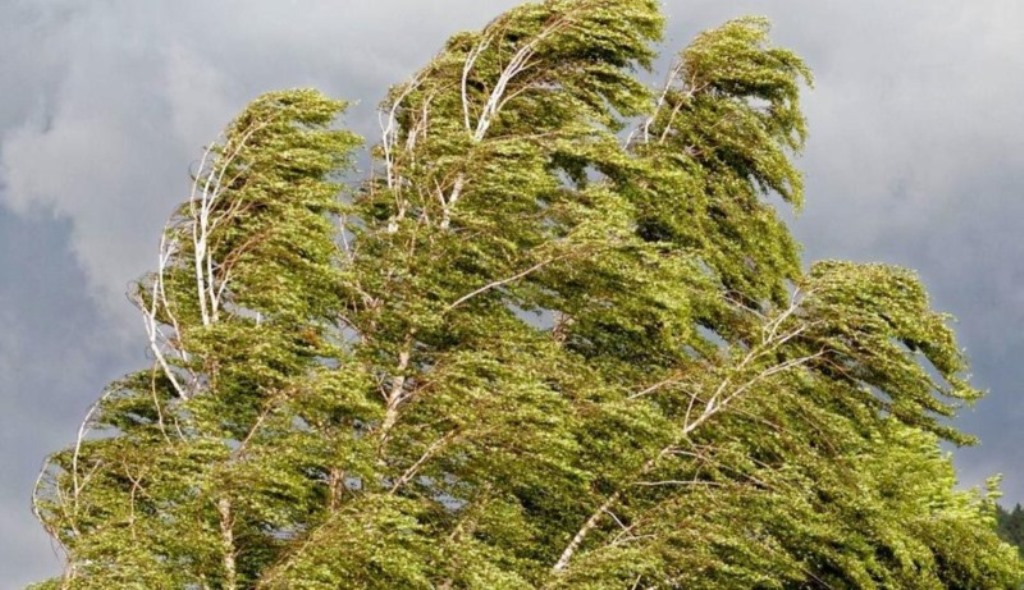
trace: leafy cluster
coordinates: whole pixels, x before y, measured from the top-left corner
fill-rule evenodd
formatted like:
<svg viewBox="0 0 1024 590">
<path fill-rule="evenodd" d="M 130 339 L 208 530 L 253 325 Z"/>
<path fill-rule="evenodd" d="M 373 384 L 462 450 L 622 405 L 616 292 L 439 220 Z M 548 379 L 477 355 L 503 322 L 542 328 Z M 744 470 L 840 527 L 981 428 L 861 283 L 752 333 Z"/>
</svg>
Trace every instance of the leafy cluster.
<svg viewBox="0 0 1024 590">
<path fill-rule="evenodd" d="M 796 54 L 769 45 L 765 20 L 744 18 L 700 35 L 678 58 L 662 90 L 648 89 L 635 75 L 651 65 L 664 23 L 655 0 L 548 0 L 515 8 L 475 33 L 459 34 L 413 79 L 392 89 L 381 107 L 383 129 L 370 178 L 351 188 L 340 184 L 358 139 L 330 125 L 344 105 L 308 90 L 271 93 L 250 104 L 206 154 L 193 179 L 193 191 L 164 232 L 157 271 L 137 284 L 154 365 L 111 386 L 88 417 L 76 445 L 51 457 L 34 500 L 39 518 L 68 554 L 65 574 L 40 588 L 437 588 L 914 588 L 1011 588 L 1022 580 L 1020 559 L 995 533 L 995 507 L 988 495 L 954 491 L 955 473 L 939 442 L 970 443 L 947 419 L 979 395 L 964 379 L 965 362 L 944 316 L 933 311 L 915 275 L 889 266 L 824 261 L 803 272 L 798 248 L 771 201 L 800 205 L 804 186 L 791 159 L 806 139 L 799 92 L 811 75 Z"/>
<path fill-rule="evenodd" d="M 997 529 L 1001 538 L 1010 544 L 1018 548 L 1018 550 L 1024 552 L 1024 509 L 1020 504 L 1016 504 L 1012 510 L 1007 510 L 1000 506 L 997 507 Z"/>
</svg>

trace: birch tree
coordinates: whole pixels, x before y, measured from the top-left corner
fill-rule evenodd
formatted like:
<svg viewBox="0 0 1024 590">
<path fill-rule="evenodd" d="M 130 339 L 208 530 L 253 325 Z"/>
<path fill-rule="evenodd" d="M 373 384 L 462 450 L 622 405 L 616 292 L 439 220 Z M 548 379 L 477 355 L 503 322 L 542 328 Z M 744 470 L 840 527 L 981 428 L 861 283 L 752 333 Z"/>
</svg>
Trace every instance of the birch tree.
<svg viewBox="0 0 1024 590">
<path fill-rule="evenodd" d="M 959 408 L 978 399 L 946 315 L 935 312 L 914 273 L 890 266 L 827 261 L 805 268 L 777 208 L 802 204 L 804 183 L 792 160 L 807 138 L 799 97 L 811 74 L 796 54 L 770 44 L 765 20 L 744 17 L 702 34 L 679 53 L 662 86 L 649 89 L 637 76 L 652 67 L 664 22 L 654 0 L 549 0 L 515 7 L 477 32 L 458 33 L 426 67 L 389 91 L 379 111 L 381 132 L 366 179 L 341 186 L 356 137 L 331 125 L 343 106 L 312 91 L 275 92 L 252 103 L 202 157 L 186 200 L 164 231 L 156 271 L 136 286 L 154 366 L 114 384 L 90 412 L 74 446 L 50 457 L 34 496 L 37 515 L 68 557 L 65 573 L 42 588 L 426 588 L 1009 588 L 1022 581 L 1019 557 L 994 533 L 994 484 L 984 491 L 955 491 L 955 474 L 939 443 L 971 444 L 950 422 Z"/>
</svg>

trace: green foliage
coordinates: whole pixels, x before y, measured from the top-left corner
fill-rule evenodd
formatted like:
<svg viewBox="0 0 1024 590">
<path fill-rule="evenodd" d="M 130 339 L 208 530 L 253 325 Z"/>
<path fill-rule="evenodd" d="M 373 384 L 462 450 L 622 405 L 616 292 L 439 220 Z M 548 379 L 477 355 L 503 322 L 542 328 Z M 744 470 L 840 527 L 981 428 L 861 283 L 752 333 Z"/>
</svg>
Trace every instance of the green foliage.
<svg viewBox="0 0 1024 590">
<path fill-rule="evenodd" d="M 1000 537 L 1008 543 L 1018 548 L 1019 551 L 1024 552 L 1024 509 L 1021 508 L 1020 504 L 1016 504 L 1012 510 L 1008 511 L 1000 506 L 997 507 L 997 529 Z"/>
<path fill-rule="evenodd" d="M 889 266 L 826 262 L 802 271 L 797 247 L 770 200 L 800 206 L 804 186 L 791 159 L 806 137 L 798 96 L 811 74 L 795 54 L 769 45 L 765 20 L 741 19 L 700 35 L 679 57 L 663 90 L 652 91 L 636 80 L 637 70 L 650 67 L 664 20 L 652 0 L 550 0 L 514 8 L 477 33 L 458 34 L 410 82 L 394 87 L 381 107 L 385 126 L 370 179 L 349 189 L 339 184 L 357 139 L 330 126 L 344 105 L 312 91 L 273 92 L 251 103 L 204 156 L 191 193 L 164 232 L 157 271 L 139 282 L 134 294 L 146 320 L 154 366 L 113 384 L 89 415 L 75 447 L 52 455 L 35 496 L 36 513 L 69 556 L 65 574 L 42 588 L 886 588 L 1010 588 L 1022 579 L 1020 559 L 995 534 L 992 495 L 955 491 L 955 474 L 939 442 L 970 443 L 947 419 L 980 396 L 962 377 L 967 366 L 944 316 L 933 311 L 915 275 Z"/>
</svg>

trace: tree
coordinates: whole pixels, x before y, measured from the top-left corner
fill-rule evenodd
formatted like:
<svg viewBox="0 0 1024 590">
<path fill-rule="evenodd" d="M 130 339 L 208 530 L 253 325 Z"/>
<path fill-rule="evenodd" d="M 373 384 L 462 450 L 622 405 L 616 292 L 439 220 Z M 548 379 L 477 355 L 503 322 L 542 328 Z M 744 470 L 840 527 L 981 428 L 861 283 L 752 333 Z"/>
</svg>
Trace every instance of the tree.
<svg viewBox="0 0 1024 590">
<path fill-rule="evenodd" d="M 1000 506 L 997 509 L 997 527 L 1001 538 L 1008 543 L 1018 548 L 1019 551 L 1024 551 L 1024 510 L 1018 502 L 1013 509 L 1008 511 Z"/>
<path fill-rule="evenodd" d="M 476 33 L 458 34 L 413 80 L 393 88 L 381 107 L 383 130 L 369 179 L 348 190 L 340 182 L 357 139 L 330 126 L 344 105 L 307 90 L 272 93 L 252 102 L 205 154 L 191 193 L 164 232 L 157 271 L 139 283 L 134 296 L 145 318 L 154 365 L 113 384 L 89 414 L 74 446 L 53 456 L 40 478 L 34 505 L 42 523 L 67 552 L 67 570 L 41 588 L 1011 588 L 1023 575 L 1016 552 L 996 537 L 993 495 L 954 491 L 954 471 L 939 442 L 971 443 L 946 420 L 980 395 L 962 377 L 966 365 L 944 315 L 933 312 L 915 275 L 889 266 L 824 261 L 802 272 L 798 248 L 770 201 L 801 204 L 803 182 L 790 159 L 806 138 L 798 94 L 811 74 L 795 54 L 769 45 L 765 20 L 746 18 L 702 34 L 685 49 L 659 92 L 636 81 L 636 69 L 650 68 L 664 23 L 654 0 L 550 0 L 513 9 Z"/>
</svg>

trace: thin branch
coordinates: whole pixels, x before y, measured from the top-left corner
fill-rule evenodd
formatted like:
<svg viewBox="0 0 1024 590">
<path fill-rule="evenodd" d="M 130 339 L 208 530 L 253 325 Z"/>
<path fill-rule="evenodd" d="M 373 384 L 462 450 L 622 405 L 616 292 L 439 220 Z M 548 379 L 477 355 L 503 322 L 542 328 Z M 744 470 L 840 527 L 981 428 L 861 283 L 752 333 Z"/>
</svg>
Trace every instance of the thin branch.
<svg viewBox="0 0 1024 590">
<path fill-rule="evenodd" d="M 468 81 L 470 73 L 477 60 L 480 56 L 489 46 L 492 40 L 491 36 L 487 36 L 477 44 L 467 57 L 463 69 L 461 81 L 461 94 L 464 118 L 464 124 L 467 132 L 472 133 L 472 125 L 470 119 L 470 103 L 468 93 Z"/>
<path fill-rule="evenodd" d="M 407 334 L 402 349 L 399 353 L 399 361 L 395 371 L 390 390 L 385 397 L 386 401 L 385 417 L 380 426 L 380 437 L 382 448 L 387 439 L 391 430 L 397 422 L 399 407 L 405 398 L 404 389 L 407 378 L 404 373 L 408 368 L 415 336 L 415 328 Z"/>
<path fill-rule="evenodd" d="M 502 71 L 482 110 L 472 137 L 477 142 L 482 141 L 503 103 L 503 99 L 509 85 L 515 77 L 530 67 L 530 61 L 536 53 L 538 45 L 556 32 L 572 23 L 571 19 L 567 16 L 562 16 L 542 30 L 526 44 L 519 48 Z"/>
<path fill-rule="evenodd" d="M 224 579 L 224 590 L 236 590 L 237 586 L 236 555 L 236 550 L 233 530 L 234 522 L 231 500 L 223 496 L 217 503 L 217 507 L 220 518 L 219 522 L 223 555 Z"/>
<path fill-rule="evenodd" d="M 443 448 L 455 438 L 457 431 L 452 430 L 429 445 L 417 461 L 410 467 L 398 478 L 390 489 L 389 494 L 393 495 L 413 479 L 425 463 L 435 456 L 437 452 Z"/>
<path fill-rule="evenodd" d="M 664 379 L 646 388 L 628 396 L 628 399 L 633 400 L 656 392 L 664 388 L 682 381 L 684 374 L 677 374 L 665 379 Z"/>
<path fill-rule="evenodd" d="M 538 263 L 516 274 L 509 277 L 491 282 L 461 297 L 451 304 L 445 309 L 445 313 L 449 312 L 475 297 L 493 289 L 498 288 L 518 280 L 564 257 L 565 256 L 561 256 L 548 259 Z"/>
<path fill-rule="evenodd" d="M 552 569 L 553 573 L 558 573 L 566 569 L 577 550 L 592 530 L 598 526 L 602 517 L 621 497 L 623 493 L 622 488 L 614 493 L 597 509 L 592 514 L 578 531 L 562 553 Z"/>
<path fill-rule="evenodd" d="M 386 113 L 386 123 L 384 118 L 385 110 L 378 111 L 378 118 L 381 129 L 382 139 L 381 147 L 384 153 L 385 163 L 385 175 L 386 183 L 389 189 L 396 189 L 397 183 L 396 163 L 394 150 L 397 143 L 397 114 L 403 102 L 423 83 L 421 77 L 416 77 L 403 87 L 401 92 L 392 102 Z"/>
<path fill-rule="evenodd" d="M 145 310 L 144 302 L 139 296 L 137 300 L 141 310 L 143 309 L 144 323 L 150 348 L 157 362 L 179 397 L 186 400 L 190 397 L 188 393 L 179 382 L 167 360 L 160 345 L 161 335 L 157 320 L 157 294 L 159 287 L 159 277 L 154 282 L 151 305 L 148 311 Z"/>
<path fill-rule="evenodd" d="M 685 67 L 685 63 L 680 58 L 673 66 L 669 72 L 662 92 L 656 102 L 655 107 L 650 117 L 647 118 L 642 127 L 642 131 L 645 143 L 649 143 L 650 139 L 650 129 L 660 111 L 663 107 L 674 83 Z M 627 139 L 627 145 L 632 138 Z"/>
<path fill-rule="evenodd" d="M 638 481 L 631 484 L 638 487 L 680 486 L 711 487 L 727 487 L 727 485 L 721 482 L 694 480 L 666 480 L 662 481 Z"/>
<path fill-rule="evenodd" d="M 807 325 L 802 325 L 784 334 L 778 334 L 778 327 L 793 314 L 800 301 L 795 298 L 792 305 L 768 323 L 770 328 L 761 344 L 752 348 L 729 374 L 725 376 L 715 391 L 704 404 L 704 409 L 696 419 L 690 420 L 691 413 L 699 399 L 696 394 L 692 394 L 682 427 L 675 441 L 646 462 L 634 477 L 634 485 L 664 485 L 669 482 L 643 482 L 639 480 L 653 469 L 662 458 L 676 451 L 676 447 L 699 427 L 728 407 L 757 383 L 774 375 L 803 365 L 821 356 L 825 350 L 763 369 L 738 387 L 729 389 L 733 376 L 744 371 L 758 359 L 773 352 L 806 330 Z M 603 516 L 624 494 L 625 487 L 621 487 L 590 515 L 564 550 L 551 571 L 556 574 L 564 570 L 586 538 L 600 523 Z"/>
<path fill-rule="evenodd" d="M 72 457 L 73 506 L 76 514 L 79 506 L 79 497 L 83 489 L 89 478 L 88 476 L 80 479 L 78 465 L 82 447 L 85 438 L 89 433 L 91 429 L 90 423 L 94 414 L 112 393 L 113 390 L 107 389 L 101 396 L 88 410 L 85 417 L 79 427 Z"/>
</svg>

